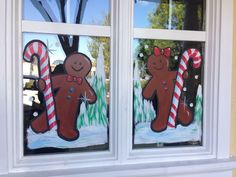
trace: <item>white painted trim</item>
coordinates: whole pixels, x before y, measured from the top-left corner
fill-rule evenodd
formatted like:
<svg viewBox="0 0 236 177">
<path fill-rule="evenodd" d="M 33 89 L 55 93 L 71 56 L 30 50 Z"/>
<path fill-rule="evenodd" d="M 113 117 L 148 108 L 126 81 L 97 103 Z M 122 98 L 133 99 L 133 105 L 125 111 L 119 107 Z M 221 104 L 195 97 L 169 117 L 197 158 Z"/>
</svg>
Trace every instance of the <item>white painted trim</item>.
<svg viewBox="0 0 236 177">
<path fill-rule="evenodd" d="M 222 159 L 220 158 L 225 158 L 229 157 L 230 151 L 230 132 L 231 110 L 231 97 L 232 91 L 231 93 L 232 71 L 232 63 L 233 41 L 233 0 L 221 0 L 221 22 L 220 27 L 221 25 L 220 48 L 220 57 L 219 92 L 219 96 L 218 129 L 218 145 L 217 158 Z"/>
<path fill-rule="evenodd" d="M 149 39 L 156 39 L 165 40 L 186 41 L 199 41 L 201 42 L 206 41 L 206 33 L 203 31 L 196 31 L 178 30 L 173 30 L 155 29 L 136 28 L 134 28 L 134 38 Z"/>
<path fill-rule="evenodd" d="M 118 29 L 117 31 L 118 26 L 117 15 L 118 11 L 116 7 L 117 7 L 117 1 L 115 0 L 111 0 L 111 18 L 110 16 L 111 21 L 111 25 L 110 44 L 114 47 L 110 47 L 110 97 L 110 111 L 109 119 L 110 117 L 109 124 L 109 149 L 111 154 L 113 154 L 115 160 L 116 159 L 118 155 L 117 150 L 118 140 L 117 135 L 118 129 L 116 125 L 117 125 L 118 116 L 117 113 L 118 113 L 116 105 L 118 104 L 117 95 L 117 90 L 118 90 L 117 86 L 118 82 L 117 83 L 118 73 L 118 64 L 117 66 L 118 56 L 117 54 L 118 50 L 118 45 L 117 41 L 118 37 Z"/>
<path fill-rule="evenodd" d="M 42 22 L 28 21 L 24 21 L 23 19 L 22 24 L 22 32 L 31 32 L 38 33 L 57 34 L 76 35 L 80 35 L 87 36 L 110 37 L 111 31 L 111 27 L 109 26 L 104 26 L 88 25 L 72 24 L 49 22 Z"/>
<path fill-rule="evenodd" d="M 6 78 L 6 61 L 7 57 L 6 52 L 6 39 L 7 41 L 6 34 L 6 17 L 5 19 L 6 13 L 6 3 L 4 0 L 2 3 L 1 1 L 0 12 L 0 23 L 2 27 L 0 29 L 0 51 L 1 55 L 0 60 L 1 64 L 0 65 L 0 81 L 1 79 L 0 94 L 1 115 L 0 120 L 1 120 L 0 129 L 0 142 L 1 146 L 0 151 L 0 173 L 7 172 L 8 166 L 7 145 L 7 115 L 7 105 L 6 90 L 7 88 L 5 84 Z"/>
<path fill-rule="evenodd" d="M 199 147 L 164 148 L 140 149 L 136 149 L 130 152 L 129 160 L 131 161 L 137 159 L 147 162 L 158 160 L 163 162 L 168 161 L 178 161 L 194 159 L 196 160 L 203 159 L 209 159 L 216 158 L 216 152 L 217 148 L 216 144 L 218 136 L 217 131 L 217 126 L 218 112 L 219 108 L 217 102 L 218 104 L 218 82 L 219 72 L 218 67 L 214 67 L 219 65 L 219 60 L 217 54 L 215 54 L 217 51 L 215 45 L 219 45 L 218 41 L 221 34 L 215 30 L 219 28 L 214 21 L 219 21 L 220 17 L 220 11 L 216 8 L 212 8 L 213 4 L 217 7 L 218 2 L 211 0 L 207 0 L 207 21 L 206 32 L 191 31 L 169 30 L 160 30 L 144 29 L 140 29 L 140 34 L 139 36 L 146 38 L 148 35 L 150 39 L 154 39 L 155 35 L 162 39 L 171 40 L 171 39 L 185 41 L 192 41 L 193 38 L 197 41 L 205 42 L 206 47 L 203 54 L 204 72 L 204 84 L 203 89 L 204 97 L 203 106 L 205 111 L 203 111 L 204 115 L 203 121 L 203 145 Z M 219 15 L 218 19 L 215 18 Z M 143 31 L 146 34 L 142 34 Z M 132 109 L 128 111 L 132 111 Z"/>
<path fill-rule="evenodd" d="M 88 167 L 86 168 L 78 166 L 74 166 L 68 169 L 65 165 L 55 166 L 51 167 L 51 169 L 46 168 L 42 169 L 40 168 L 36 170 L 32 170 L 28 168 L 23 168 L 20 170 L 15 170 L 9 171 L 9 177 L 21 177 L 32 176 L 36 177 L 47 176 L 57 176 L 70 177 L 74 176 L 87 177 L 93 176 L 100 177 L 134 177 L 134 176 L 141 177 L 146 177 L 161 176 L 159 177 L 168 176 L 179 176 L 183 177 L 188 176 L 195 174 L 199 177 L 205 177 L 206 174 L 211 173 L 219 173 L 227 171 L 230 172 L 236 165 L 236 159 L 230 159 L 214 160 L 192 161 L 178 162 L 178 165 L 176 162 L 168 163 L 153 163 L 131 164 L 124 163 L 122 164 L 117 164 L 111 165 L 101 164 L 101 167 Z M 221 177 L 232 177 L 228 176 L 218 175 Z"/>
<path fill-rule="evenodd" d="M 131 58 L 132 45 L 131 40 L 131 35 L 132 37 L 131 31 L 132 25 L 131 18 L 127 18 L 131 15 L 130 6 L 133 1 L 118 1 L 118 7 L 119 11 L 118 16 L 118 21 L 119 25 L 118 30 L 118 59 L 118 86 L 117 84 L 118 90 L 118 103 L 117 107 L 119 111 L 118 114 L 118 159 L 121 163 L 125 162 L 128 156 L 131 145 L 130 139 L 133 137 L 131 132 L 132 128 L 131 120 L 133 115 L 129 113 L 132 108 L 132 93 L 132 86 L 131 88 L 132 82 L 132 66 L 133 66 Z"/>
<path fill-rule="evenodd" d="M 22 112 L 23 108 L 22 101 L 22 77 L 23 79 L 22 70 L 22 34 L 22 23 L 20 23 L 21 19 L 21 1 L 17 2 L 10 0 L 8 2 L 7 0 L 9 16 L 7 17 L 13 16 L 8 21 L 8 36 L 7 47 L 8 51 L 6 68 L 10 69 L 7 71 L 9 82 L 6 83 L 7 87 L 8 109 L 7 116 L 10 117 L 7 121 L 8 121 L 8 132 L 9 158 L 9 169 L 17 171 L 26 168 L 24 167 L 29 167 L 33 170 L 37 171 L 39 167 L 46 168 L 55 165 L 59 166 L 62 164 L 67 163 L 67 167 L 72 166 L 76 164 L 81 164 L 82 167 L 93 166 L 109 165 L 116 160 L 115 153 L 115 145 L 109 151 L 97 152 L 74 153 L 66 154 L 58 154 L 38 156 L 24 156 L 23 151 L 23 116 Z M 62 26 L 66 26 L 66 30 L 68 29 L 74 31 L 70 28 L 74 25 L 60 24 L 55 24 L 54 29 L 58 29 L 56 27 Z M 95 36 L 103 35 L 102 33 L 98 34 L 99 31 L 95 31 L 97 34 Z M 89 30 L 87 33 L 83 31 L 83 35 L 89 34 Z M 85 30 L 89 26 L 84 26 L 86 27 L 81 30 Z M 114 132 L 109 135 L 114 137 Z M 42 22 L 43 25 L 46 25 L 47 23 Z M 46 29 L 42 29 L 40 32 L 44 31 Z M 39 27 L 31 27 L 35 29 Z M 27 22 L 27 24 L 34 25 L 32 24 Z M 50 28 L 54 25 L 50 25 L 49 24 Z M 51 31 L 53 34 L 56 31 Z M 68 34 L 65 30 L 64 33 Z M 78 33 L 72 33 L 78 35 Z M 113 52 L 111 49 L 111 53 Z"/>
</svg>

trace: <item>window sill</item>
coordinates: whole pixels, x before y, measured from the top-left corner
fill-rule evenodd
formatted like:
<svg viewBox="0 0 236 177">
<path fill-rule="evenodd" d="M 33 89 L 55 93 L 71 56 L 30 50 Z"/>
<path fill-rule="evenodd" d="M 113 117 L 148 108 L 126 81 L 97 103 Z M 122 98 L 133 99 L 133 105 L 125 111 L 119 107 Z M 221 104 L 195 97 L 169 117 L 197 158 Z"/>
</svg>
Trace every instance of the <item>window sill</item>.
<svg viewBox="0 0 236 177">
<path fill-rule="evenodd" d="M 119 176 L 126 177 L 137 176 L 141 177 L 158 176 L 186 175 L 190 174 L 209 173 L 227 171 L 232 171 L 236 166 L 236 157 L 231 157 L 233 158 L 216 160 L 217 159 L 207 160 L 189 161 L 181 162 L 175 163 L 177 162 L 167 163 L 156 163 L 134 164 L 114 164 L 108 166 L 92 167 L 80 168 L 73 166 L 74 167 L 69 167 L 65 165 L 61 166 L 50 167 L 51 171 L 47 168 L 36 171 L 30 171 L 30 169 L 25 167 L 18 169 L 13 169 L 7 174 L 0 174 L 0 177 L 22 177 L 31 176 L 38 177 L 36 176 L 42 177 L 42 176 L 46 177 L 53 176 L 62 176 L 75 177 L 79 175 L 84 177 L 95 176 L 111 177 L 110 176 L 117 177 L 121 177 Z"/>
</svg>

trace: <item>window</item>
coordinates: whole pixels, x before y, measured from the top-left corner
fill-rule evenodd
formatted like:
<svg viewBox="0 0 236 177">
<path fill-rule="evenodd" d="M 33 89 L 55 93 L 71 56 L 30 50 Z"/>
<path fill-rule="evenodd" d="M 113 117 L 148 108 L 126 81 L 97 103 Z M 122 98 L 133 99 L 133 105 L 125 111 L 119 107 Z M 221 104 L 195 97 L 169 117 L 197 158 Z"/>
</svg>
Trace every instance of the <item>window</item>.
<svg viewBox="0 0 236 177">
<path fill-rule="evenodd" d="M 204 104 L 203 99 L 204 81 L 205 45 L 206 41 L 205 34 L 205 12 L 206 10 L 205 1 L 184 1 L 175 0 L 171 1 L 136 1 L 134 5 L 134 37 L 133 44 L 134 72 L 133 76 L 134 80 L 133 112 L 134 122 L 134 143 L 133 148 L 161 147 L 194 146 L 201 146 L 204 140 L 202 140 L 202 124 L 204 121 L 202 118 Z M 163 31 L 160 29 L 164 29 L 170 34 L 164 37 L 162 35 Z M 191 33 L 188 37 L 182 34 L 187 30 Z M 195 49 L 194 58 L 189 49 Z M 182 68 L 184 64 L 183 61 L 186 61 L 186 68 Z M 195 59 L 199 65 L 194 67 Z M 163 59 L 164 69 L 161 63 Z M 183 76 L 187 73 L 188 76 Z"/>
<path fill-rule="evenodd" d="M 110 36 L 109 32 L 110 18 L 110 2 L 107 0 L 101 2 L 90 0 L 88 1 L 27 1 L 23 1 L 23 18 L 24 22 L 23 27 L 28 24 L 27 31 L 22 35 L 24 49 L 23 54 L 24 58 L 23 65 L 23 82 L 24 126 L 24 154 L 27 155 L 49 153 L 72 152 L 100 151 L 109 150 L 109 117 L 110 97 Z M 75 57 L 73 62 L 75 70 L 79 72 L 78 76 L 74 75 L 65 68 L 65 62 Z M 44 31 L 35 31 L 32 22 L 37 26 L 41 23 L 47 26 Z M 66 28 L 70 27 L 74 24 L 74 30 L 71 34 L 67 32 Z M 59 25 L 62 30 L 60 34 L 56 31 L 55 22 Z M 79 25 L 85 28 L 82 32 L 77 32 Z M 85 55 L 87 63 L 78 58 L 83 58 Z M 45 90 L 42 90 L 40 83 L 44 84 Z M 48 50 L 45 54 L 39 50 Z M 49 55 L 46 61 L 43 55 Z M 99 32 L 92 29 L 101 28 Z M 87 34 L 87 30 L 91 30 L 91 34 Z M 66 77 L 65 81 L 58 81 Z M 59 87 L 58 83 L 65 83 Z M 62 100 L 61 104 L 57 100 Z M 69 103 L 67 108 L 65 103 Z M 51 29 L 47 28 L 50 24 Z M 25 9 L 31 9 L 30 11 Z"/>
<path fill-rule="evenodd" d="M 8 146 L 12 147 L 9 154 L 9 162 L 12 173 L 24 170 L 28 173 L 37 174 L 41 170 L 47 172 L 55 176 L 72 174 L 99 173 L 121 172 L 125 174 L 127 170 L 135 171 L 139 169 L 145 170 L 139 174 L 145 176 L 149 169 L 161 169 L 160 173 L 151 170 L 149 175 L 163 174 L 168 165 L 177 163 L 186 164 L 190 161 L 200 165 L 199 161 L 207 163 L 212 160 L 211 165 L 217 164 L 219 159 L 228 157 L 228 131 L 224 131 L 229 127 L 229 95 L 222 90 L 230 91 L 228 63 L 223 61 L 223 56 L 231 57 L 229 53 L 224 55 L 222 51 L 226 45 L 229 36 L 223 37 L 222 32 L 228 32 L 221 20 L 227 18 L 226 10 L 230 3 L 217 2 L 212 0 L 183 0 L 156 1 L 150 0 L 125 1 L 107 0 L 56 1 L 24 0 L 18 2 L 7 2 L 10 11 L 13 15 L 14 22 L 8 24 L 10 38 L 7 42 L 7 56 L 12 59 L 7 62 L 7 69 L 11 71 L 7 77 L 13 78 L 13 82 L 7 83 L 7 106 L 12 105 L 12 111 L 8 110 L 8 134 L 9 138 Z M 185 115 L 182 120 L 177 116 L 172 128 L 168 123 L 170 105 L 161 109 L 162 98 L 168 100 L 169 105 L 174 98 L 172 94 L 175 87 L 182 57 L 186 51 L 195 53 L 190 56 L 186 72 L 181 76 L 184 81 L 179 94 L 179 104 L 183 104 L 182 114 L 192 115 L 189 120 Z M 173 73 L 169 79 L 156 82 L 152 88 L 147 91 L 151 96 L 145 96 L 145 90 L 156 76 L 151 70 L 151 66 L 164 59 L 163 64 L 167 73 Z M 78 59 L 71 64 L 88 64 L 88 68 L 82 77 L 74 77 L 65 69 L 67 61 L 74 58 Z M 50 74 L 46 76 L 51 84 L 50 98 L 45 92 L 49 90 L 49 83 L 43 76 L 43 62 L 40 57 L 48 61 L 47 68 Z M 155 127 L 160 114 L 167 114 L 163 127 Z M 171 91 L 166 95 L 157 93 L 158 83 L 164 90 Z M 49 109 L 54 105 L 55 119 L 50 117 Z M 78 89 L 82 83 L 87 83 L 85 91 Z M 166 175 L 175 175 L 176 168 L 173 172 L 168 171 Z M 41 115 L 44 123 L 37 123 Z M 73 117 L 72 123 L 68 123 L 68 117 Z M 80 93 L 74 97 L 75 90 Z M 38 54 L 45 52 L 44 57 Z M 51 99 L 50 104 L 45 101 Z M 171 165 L 173 170 L 176 165 Z M 73 69 L 77 72 L 81 69 Z M 50 169 L 56 169 L 53 173 Z M 183 166 L 180 170 L 185 171 Z M 73 101 L 73 104 L 66 104 Z M 188 119 L 186 124 L 184 119 Z"/>
</svg>

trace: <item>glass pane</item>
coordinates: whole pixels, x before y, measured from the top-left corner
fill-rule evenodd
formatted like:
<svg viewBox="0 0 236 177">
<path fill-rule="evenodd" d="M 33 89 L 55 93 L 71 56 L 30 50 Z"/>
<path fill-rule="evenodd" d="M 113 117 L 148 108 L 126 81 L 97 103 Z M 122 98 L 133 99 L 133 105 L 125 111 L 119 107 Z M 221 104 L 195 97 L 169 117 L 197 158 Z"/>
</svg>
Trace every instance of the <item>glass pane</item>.
<svg viewBox="0 0 236 177">
<path fill-rule="evenodd" d="M 146 28 L 161 29 L 184 30 L 200 30 L 200 31 L 205 29 L 205 0 L 135 0 L 134 11 L 134 28 Z"/>
<path fill-rule="evenodd" d="M 134 58 L 133 115 L 133 148 L 161 147 L 174 146 L 183 146 L 202 145 L 202 135 L 203 95 L 204 55 L 204 43 L 198 42 L 174 41 L 155 40 L 143 39 L 134 39 Z"/>
<path fill-rule="evenodd" d="M 45 1 L 39 0 L 23 0 L 23 20 L 38 21 L 56 22 L 76 24 L 99 25 L 103 25 L 107 26 L 110 25 L 110 0 L 78 0 L 80 1 L 70 0 L 65 1 L 55 0 Z"/>
<path fill-rule="evenodd" d="M 53 35 L 34 33 L 23 33 L 23 44 L 24 48 L 23 57 L 23 88 L 24 120 L 24 155 L 45 153 L 64 152 L 75 152 L 109 150 L 109 140 L 108 136 L 109 118 L 110 62 L 110 39 L 102 37 L 68 36 Z"/>
</svg>

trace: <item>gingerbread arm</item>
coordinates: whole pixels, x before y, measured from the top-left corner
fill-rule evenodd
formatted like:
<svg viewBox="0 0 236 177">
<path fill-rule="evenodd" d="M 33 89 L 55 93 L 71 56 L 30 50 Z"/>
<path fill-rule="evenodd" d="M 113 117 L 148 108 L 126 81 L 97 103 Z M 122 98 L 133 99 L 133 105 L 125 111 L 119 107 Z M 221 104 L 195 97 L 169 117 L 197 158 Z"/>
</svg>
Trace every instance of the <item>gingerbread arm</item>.
<svg viewBox="0 0 236 177">
<path fill-rule="evenodd" d="M 66 80 L 65 79 L 65 75 L 56 75 L 51 78 L 52 79 L 52 83 L 53 89 L 56 89 L 61 87 L 62 85 L 63 87 L 63 83 L 64 84 Z"/>
<path fill-rule="evenodd" d="M 177 71 L 170 71 L 171 79 L 174 79 L 175 80 L 177 76 Z"/>
<path fill-rule="evenodd" d="M 46 89 L 46 83 L 43 79 L 39 78 L 39 79 L 36 83 L 37 88 L 42 92 Z"/>
<path fill-rule="evenodd" d="M 82 96 L 86 98 L 88 101 L 88 103 L 92 104 L 92 103 L 96 102 L 97 98 L 95 91 L 93 89 L 85 79 L 84 85 L 83 89 L 84 88 L 82 92 Z"/>
<path fill-rule="evenodd" d="M 183 79 L 188 79 L 189 75 L 188 71 L 186 71 L 188 70 L 184 71 L 183 75 Z"/>
<path fill-rule="evenodd" d="M 143 97 L 146 99 L 152 99 L 152 98 L 154 95 L 156 89 L 155 84 L 155 82 L 151 79 L 144 88 L 142 92 Z"/>
</svg>

